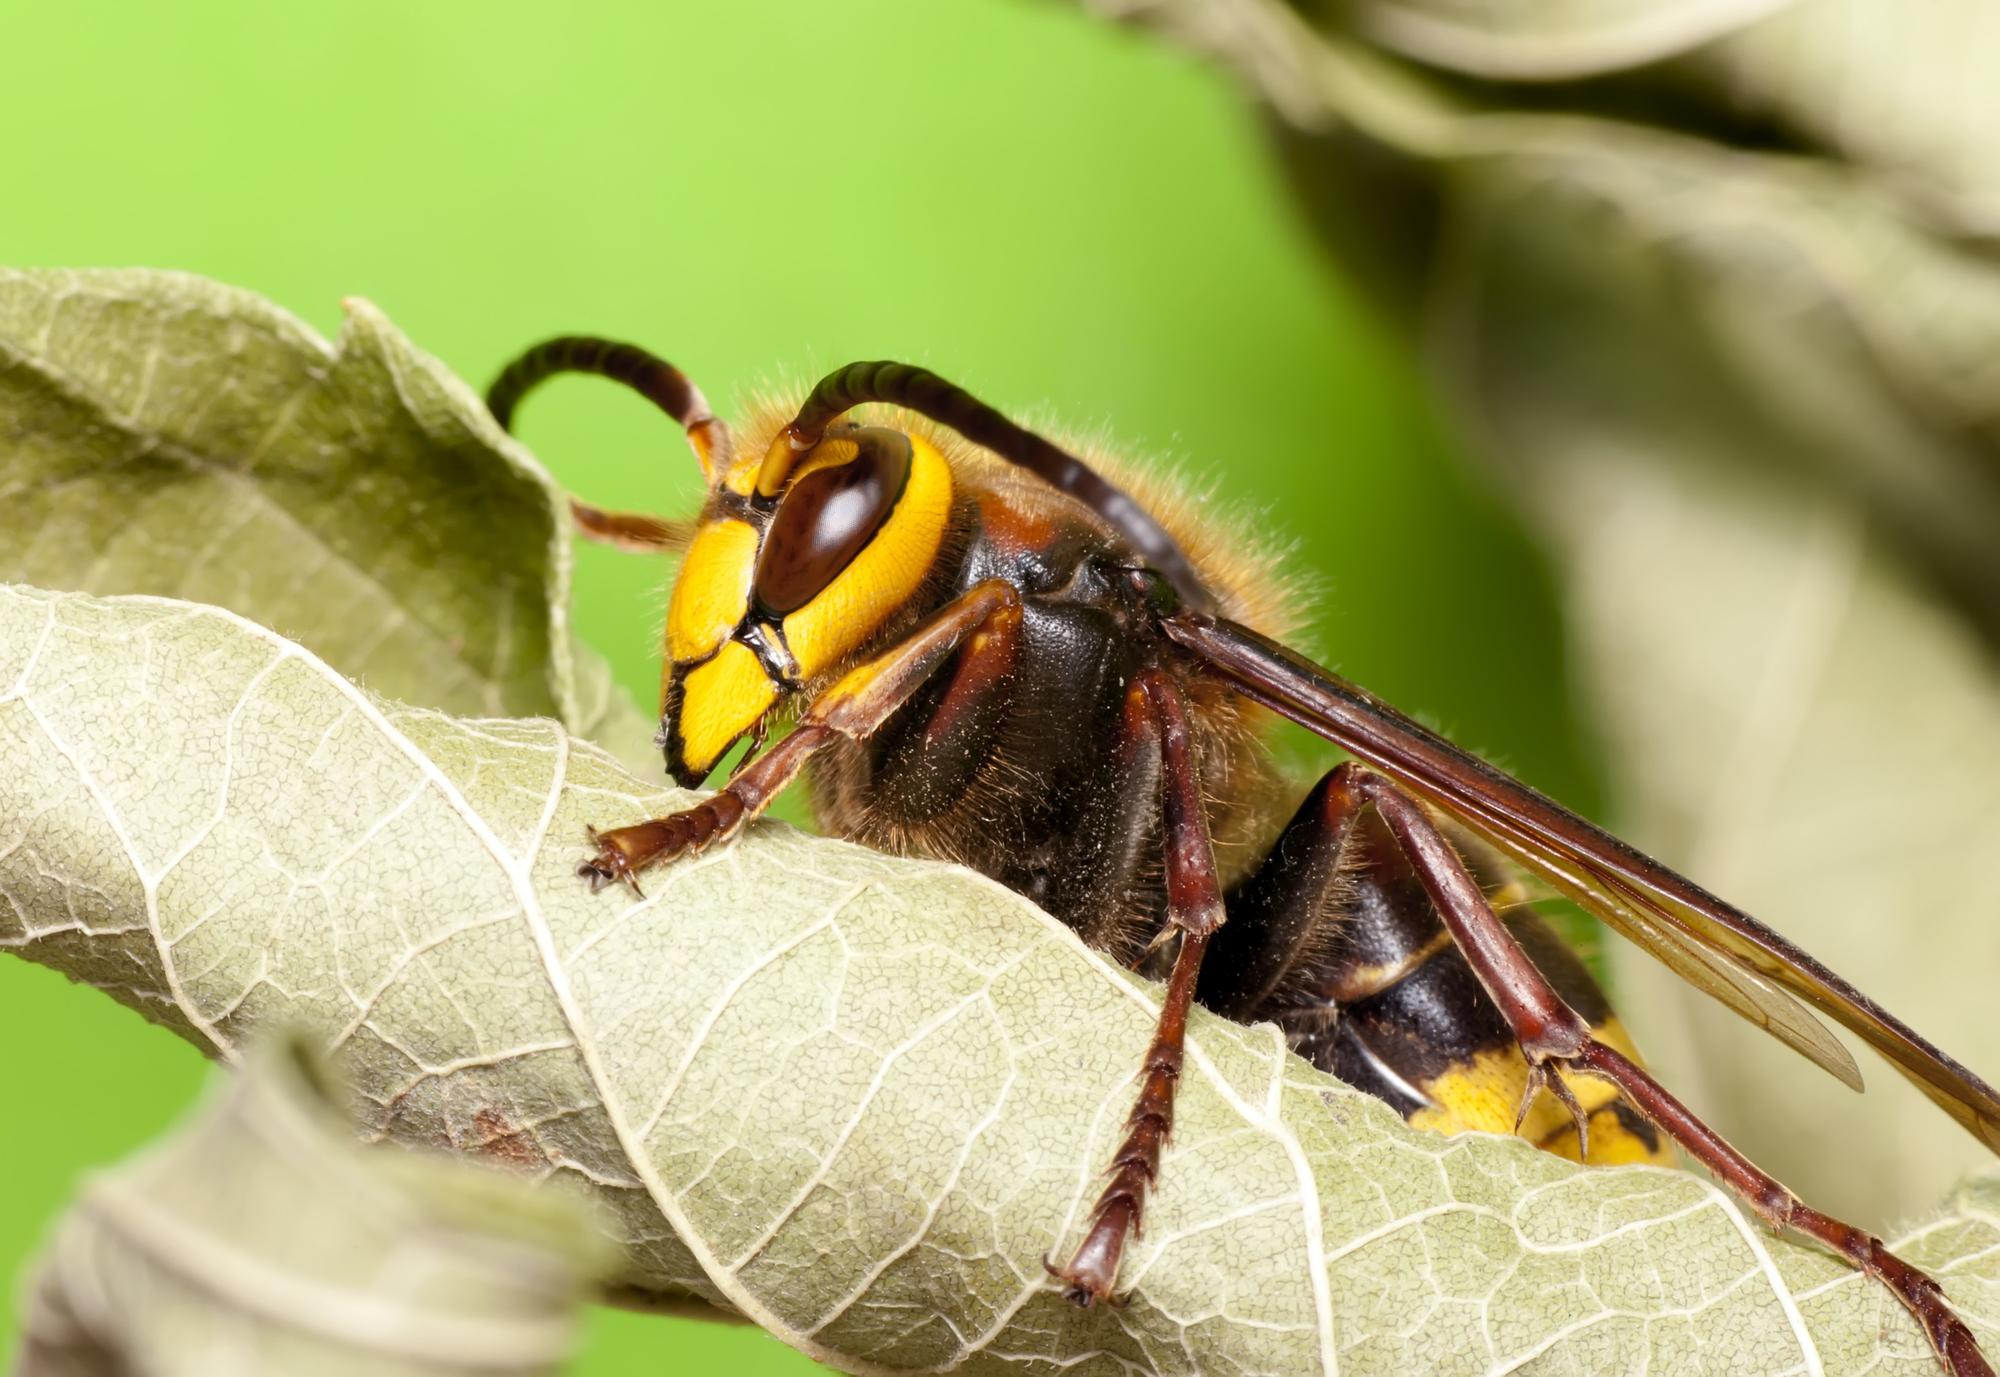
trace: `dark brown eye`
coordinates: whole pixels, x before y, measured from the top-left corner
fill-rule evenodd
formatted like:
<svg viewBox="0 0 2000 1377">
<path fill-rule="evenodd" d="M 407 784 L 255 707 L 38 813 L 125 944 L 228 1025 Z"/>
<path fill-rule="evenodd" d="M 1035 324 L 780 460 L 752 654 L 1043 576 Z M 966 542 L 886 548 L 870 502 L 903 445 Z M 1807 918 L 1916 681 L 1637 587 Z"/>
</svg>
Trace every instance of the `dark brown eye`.
<svg viewBox="0 0 2000 1377">
<path fill-rule="evenodd" d="M 773 517 L 760 552 L 752 590 L 758 612 L 777 619 L 807 604 L 857 556 L 887 520 L 909 477 L 912 450 L 908 436 L 882 428 L 859 428 L 847 434 L 826 439 L 825 445 L 851 445 L 857 450 L 851 461 L 813 470 L 792 483 Z"/>
</svg>

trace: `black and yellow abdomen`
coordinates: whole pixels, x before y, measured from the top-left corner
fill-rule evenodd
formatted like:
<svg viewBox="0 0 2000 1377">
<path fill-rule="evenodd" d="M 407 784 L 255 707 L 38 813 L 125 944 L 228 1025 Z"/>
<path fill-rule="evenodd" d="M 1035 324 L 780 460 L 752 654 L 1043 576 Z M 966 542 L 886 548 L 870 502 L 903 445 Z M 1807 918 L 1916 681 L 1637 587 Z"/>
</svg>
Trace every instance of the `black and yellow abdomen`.
<svg viewBox="0 0 2000 1377">
<path fill-rule="evenodd" d="M 1445 930 L 1423 888 L 1379 825 L 1365 825 L 1356 839 L 1356 864 L 1332 902 L 1339 906 L 1332 946 L 1313 975 L 1316 1001 L 1278 1013 L 1295 1049 L 1324 1069 L 1392 1104 L 1412 1125 L 1447 1134 L 1467 1130 L 1514 1134 L 1530 1071 L 1512 1031 Z M 1577 954 L 1530 905 L 1520 884 L 1486 848 L 1458 834 L 1453 839 L 1512 934 L 1568 1004 L 1588 1023 L 1597 1038 L 1636 1060 L 1638 1055 L 1600 986 Z M 1589 1119 L 1589 1161 L 1595 1164 L 1666 1163 L 1671 1157 L 1659 1132 L 1604 1081 L 1576 1075 L 1566 1081 Z M 1561 1157 L 1578 1158 L 1577 1136 L 1570 1113 L 1554 1096 L 1538 1096 L 1517 1131 L 1526 1140 Z"/>
</svg>

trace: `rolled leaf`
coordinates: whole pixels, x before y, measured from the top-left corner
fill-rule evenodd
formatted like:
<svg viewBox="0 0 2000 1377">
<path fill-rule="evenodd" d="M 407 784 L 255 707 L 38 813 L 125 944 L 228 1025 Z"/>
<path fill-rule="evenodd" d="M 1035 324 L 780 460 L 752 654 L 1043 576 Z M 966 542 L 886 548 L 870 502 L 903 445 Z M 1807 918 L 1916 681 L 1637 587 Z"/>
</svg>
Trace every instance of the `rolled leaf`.
<svg viewBox="0 0 2000 1377">
<path fill-rule="evenodd" d="M 1749 1371 L 1932 1372 L 1925 1341 L 1885 1292 L 1821 1254 L 1768 1236 L 1706 1180 L 1665 1169 L 1581 1169 L 1506 1137 L 1426 1135 L 1287 1052 L 1276 1029 L 1196 1015 L 1163 1180 L 1122 1276 L 1130 1304 L 1080 1312 L 1051 1288 L 1041 1260 L 1074 1244 L 1129 1105 L 1159 996 L 1019 896 L 976 874 L 758 824 L 736 843 L 646 877 L 646 895 L 590 892 L 574 875 L 587 824 L 618 825 L 688 800 L 648 788 L 551 722 L 455 719 L 369 695 L 300 646 L 227 612 L 168 600 L 0 591 L 0 753 L 19 767 L 0 795 L 0 943 L 95 983 L 226 1058 L 278 1022 L 308 1030 L 365 1099 L 367 1130 L 587 1184 L 623 1247 L 623 1285 L 712 1296 L 842 1371 L 1476 1372 L 1512 1365 L 1553 1370 L 1693 1370 L 1714 1353 Z M 2000 1309 L 2000 1178 L 1982 1177 L 1904 1244 L 1980 1327 Z"/>
</svg>

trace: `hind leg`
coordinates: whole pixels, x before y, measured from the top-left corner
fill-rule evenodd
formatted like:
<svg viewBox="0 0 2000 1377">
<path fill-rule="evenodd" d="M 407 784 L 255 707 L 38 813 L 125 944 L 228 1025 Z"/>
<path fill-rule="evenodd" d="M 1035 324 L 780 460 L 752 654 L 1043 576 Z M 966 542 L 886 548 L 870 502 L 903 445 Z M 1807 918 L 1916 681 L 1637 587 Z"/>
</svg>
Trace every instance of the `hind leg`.
<svg viewBox="0 0 2000 1377">
<path fill-rule="evenodd" d="M 1509 1024 L 1532 1069 L 1528 1093 L 1545 1088 L 1561 1097 L 1569 1093 L 1557 1071 L 1599 1077 L 1615 1085 L 1631 1104 L 1746 1203 L 1769 1227 L 1792 1230 L 1819 1242 L 1889 1288 L 1924 1331 L 1946 1371 L 1961 1377 L 1991 1377 L 1993 1370 L 1933 1279 L 1894 1256 L 1878 1238 L 1809 1207 L 1720 1137 L 1631 1059 L 1593 1036 L 1590 1025 L 1565 1002 L 1508 931 L 1456 852 L 1422 806 L 1384 777 L 1357 768 L 1345 783 L 1355 807 L 1372 806 L 1383 818 L 1417 874 L 1457 946 Z"/>
</svg>

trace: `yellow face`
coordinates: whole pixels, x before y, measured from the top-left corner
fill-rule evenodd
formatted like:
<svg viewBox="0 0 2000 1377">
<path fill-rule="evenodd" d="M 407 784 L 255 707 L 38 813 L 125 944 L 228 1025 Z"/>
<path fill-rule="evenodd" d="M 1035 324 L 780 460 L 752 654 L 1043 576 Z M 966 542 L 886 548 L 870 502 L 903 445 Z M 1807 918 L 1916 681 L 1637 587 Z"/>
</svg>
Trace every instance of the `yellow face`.
<svg viewBox="0 0 2000 1377">
<path fill-rule="evenodd" d="M 671 776 L 685 786 L 704 780 L 727 750 L 777 706 L 859 647 L 914 595 L 937 559 L 949 513 L 953 489 L 947 461 L 923 438 L 874 427 L 843 427 L 831 432 L 792 469 L 775 499 L 758 494 L 754 456 L 720 474 L 706 516 L 685 557 L 668 605 L 663 672 L 662 739 Z"/>
</svg>

